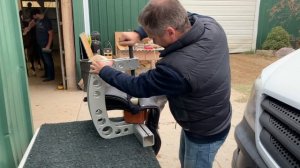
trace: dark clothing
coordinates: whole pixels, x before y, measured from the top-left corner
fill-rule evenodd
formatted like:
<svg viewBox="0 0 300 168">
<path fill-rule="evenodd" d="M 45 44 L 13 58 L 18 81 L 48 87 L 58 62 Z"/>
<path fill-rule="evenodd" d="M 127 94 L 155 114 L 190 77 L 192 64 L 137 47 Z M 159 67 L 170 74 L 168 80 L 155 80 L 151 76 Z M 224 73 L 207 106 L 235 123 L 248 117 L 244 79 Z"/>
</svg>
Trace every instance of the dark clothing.
<svg viewBox="0 0 300 168">
<path fill-rule="evenodd" d="M 220 25 L 212 18 L 189 13 L 189 17 L 192 27 L 184 36 L 161 52 L 162 59 L 157 62 L 155 69 L 142 74 L 138 77 L 133 77 L 117 71 L 107 66 L 102 69 L 99 75 L 107 82 L 113 86 L 135 97 L 148 97 L 156 95 L 166 95 L 169 102 L 170 109 L 175 119 L 182 127 L 188 137 L 197 143 L 218 140 L 227 135 L 230 127 L 231 112 L 230 97 L 230 77 L 229 54 L 226 36 Z"/>
<path fill-rule="evenodd" d="M 102 69 L 100 73 L 100 77 L 108 83 L 122 91 L 126 92 L 132 96 L 141 98 L 142 97 L 150 97 L 156 95 L 178 95 L 183 94 L 190 91 L 190 87 L 183 77 L 183 76 L 167 65 L 156 64 L 156 68 L 145 73 L 140 74 L 138 77 L 134 77 L 106 66 Z"/>
<path fill-rule="evenodd" d="M 203 136 L 214 135 L 219 133 L 229 126 L 231 115 L 231 108 L 229 100 L 230 96 L 230 79 L 229 54 L 226 37 L 223 30 L 213 19 L 206 17 L 200 17 L 196 15 L 192 15 L 193 27 L 185 36 L 164 50 L 160 55 L 165 58 L 159 61 L 158 64 L 165 64 L 171 66 L 175 71 L 179 72 L 188 83 L 192 91 L 175 96 L 167 96 L 172 114 L 177 121 L 186 131 L 196 133 Z"/>
<path fill-rule="evenodd" d="M 27 52 L 29 60 L 31 64 L 31 68 L 34 72 L 36 70 L 35 67 L 34 62 L 37 61 L 41 66 L 40 60 L 41 54 L 39 54 L 38 49 L 39 51 L 39 47 L 37 43 L 36 36 L 36 28 L 34 27 L 32 27 L 28 33 L 29 37 L 30 35 L 30 41 L 28 49 L 27 47 Z"/>
<path fill-rule="evenodd" d="M 140 38 L 140 40 L 144 39 L 144 38 L 148 37 L 148 36 L 142 27 L 139 27 L 135 30 L 133 31 L 136 32 L 139 34 Z"/>
<path fill-rule="evenodd" d="M 48 42 L 49 36 L 48 31 L 52 30 L 52 25 L 50 20 L 45 16 L 42 20 L 37 21 L 36 26 L 36 36 L 38 44 L 43 48 L 46 47 L 46 46 Z"/>
<path fill-rule="evenodd" d="M 52 27 L 51 22 L 46 16 L 41 20 L 37 21 L 36 26 L 36 35 L 37 43 L 39 47 L 39 54 L 42 59 L 44 65 L 45 71 L 45 75 L 44 75 L 47 79 L 52 80 L 55 78 L 54 64 L 53 59 L 51 52 L 45 52 L 41 50 L 46 47 L 49 39 L 49 34 L 48 32 L 52 30 Z"/>
<path fill-rule="evenodd" d="M 27 21 L 25 21 L 20 18 L 21 28 L 22 32 L 24 29 L 25 28 L 29 25 Z"/>
<path fill-rule="evenodd" d="M 30 21 L 32 18 L 31 11 L 32 13 L 32 8 L 26 7 L 28 8 L 22 8 L 24 9 L 23 12 L 23 19 L 28 22 L 30 22 Z"/>
<path fill-rule="evenodd" d="M 36 27 L 32 27 L 29 33 L 30 33 L 31 39 L 30 37 L 30 42 L 33 52 L 32 50 L 32 55 L 33 57 L 32 56 L 33 61 L 38 61 L 40 65 L 40 55 L 38 53 L 38 48 L 39 48 L 36 37 Z"/>
<path fill-rule="evenodd" d="M 53 58 L 51 53 L 43 52 L 41 47 L 39 45 L 38 49 L 38 53 L 39 55 L 42 59 L 44 66 L 44 71 L 45 69 L 44 76 L 45 78 L 51 80 L 55 79 L 54 63 Z"/>
<path fill-rule="evenodd" d="M 23 34 L 24 30 L 29 24 L 29 23 L 21 19 L 20 20 L 22 33 L 23 45 L 25 49 L 26 47 L 26 49 L 30 47 L 31 43 L 31 38 L 30 33 L 28 33 L 25 35 Z"/>
</svg>

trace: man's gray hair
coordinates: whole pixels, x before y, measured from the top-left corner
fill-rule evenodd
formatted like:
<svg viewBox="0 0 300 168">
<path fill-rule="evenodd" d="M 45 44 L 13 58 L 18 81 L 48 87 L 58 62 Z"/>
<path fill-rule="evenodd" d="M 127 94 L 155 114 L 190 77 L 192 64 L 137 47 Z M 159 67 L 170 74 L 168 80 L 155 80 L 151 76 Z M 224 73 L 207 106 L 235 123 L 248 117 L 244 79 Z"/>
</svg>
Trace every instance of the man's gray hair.
<svg viewBox="0 0 300 168">
<path fill-rule="evenodd" d="M 151 34 L 156 35 L 162 35 L 167 27 L 170 26 L 177 30 L 177 31 L 184 32 L 185 32 L 186 27 L 190 25 L 188 17 L 187 12 L 178 0 L 150 0 L 146 6 L 144 8 L 139 16 L 138 20 L 142 27 L 147 30 L 152 32 L 151 33 Z"/>
</svg>

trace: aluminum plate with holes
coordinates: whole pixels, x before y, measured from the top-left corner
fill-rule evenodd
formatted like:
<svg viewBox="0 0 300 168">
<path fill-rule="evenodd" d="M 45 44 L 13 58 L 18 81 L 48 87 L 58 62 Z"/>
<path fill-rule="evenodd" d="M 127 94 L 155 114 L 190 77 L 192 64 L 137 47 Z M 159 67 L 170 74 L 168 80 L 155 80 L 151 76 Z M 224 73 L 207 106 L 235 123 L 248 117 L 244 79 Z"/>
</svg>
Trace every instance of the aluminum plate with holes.
<svg viewBox="0 0 300 168">
<path fill-rule="evenodd" d="M 87 90 L 88 98 L 88 103 L 90 114 L 97 131 L 102 138 L 109 139 L 131 134 L 135 134 L 137 138 L 144 147 L 148 146 L 152 146 L 154 143 L 154 137 L 151 131 L 143 124 L 127 124 L 124 120 L 120 121 L 116 121 L 110 120 L 106 109 L 105 98 L 105 92 L 108 84 L 101 79 L 98 75 L 94 74 L 90 74 L 88 81 L 88 92 Z"/>
</svg>

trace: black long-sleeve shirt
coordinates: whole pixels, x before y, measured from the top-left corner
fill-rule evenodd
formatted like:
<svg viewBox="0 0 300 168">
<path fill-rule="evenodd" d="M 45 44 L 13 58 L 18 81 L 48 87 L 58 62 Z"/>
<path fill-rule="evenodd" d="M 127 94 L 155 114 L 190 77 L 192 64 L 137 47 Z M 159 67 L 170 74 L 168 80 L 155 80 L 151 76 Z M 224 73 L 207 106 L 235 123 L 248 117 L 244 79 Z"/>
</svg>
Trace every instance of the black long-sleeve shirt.
<svg viewBox="0 0 300 168">
<path fill-rule="evenodd" d="M 156 70 L 149 70 L 147 73 L 143 73 L 136 77 L 123 73 L 112 68 L 108 66 L 106 66 L 101 70 L 99 76 L 111 85 L 128 94 L 132 96 L 141 98 L 145 97 L 149 97 L 157 95 L 165 95 L 174 96 L 182 94 L 188 92 L 190 89 L 190 87 L 183 77 L 173 69 L 170 67 L 157 65 Z"/>
</svg>

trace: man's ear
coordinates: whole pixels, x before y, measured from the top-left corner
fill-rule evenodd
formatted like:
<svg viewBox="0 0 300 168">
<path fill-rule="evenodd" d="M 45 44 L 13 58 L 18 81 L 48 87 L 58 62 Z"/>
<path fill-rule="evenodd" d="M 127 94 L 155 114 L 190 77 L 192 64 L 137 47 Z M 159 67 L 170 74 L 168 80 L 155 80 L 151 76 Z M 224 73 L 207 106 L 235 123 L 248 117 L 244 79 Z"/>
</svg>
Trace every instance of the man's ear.
<svg viewBox="0 0 300 168">
<path fill-rule="evenodd" d="M 170 26 L 166 28 L 166 31 L 169 37 L 173 38 L 171 39 L 175 38 L 176 34 L 176 30 L 172 27 L 170 27 Z"/>
</svg>

